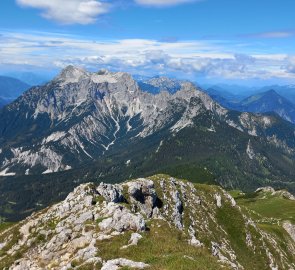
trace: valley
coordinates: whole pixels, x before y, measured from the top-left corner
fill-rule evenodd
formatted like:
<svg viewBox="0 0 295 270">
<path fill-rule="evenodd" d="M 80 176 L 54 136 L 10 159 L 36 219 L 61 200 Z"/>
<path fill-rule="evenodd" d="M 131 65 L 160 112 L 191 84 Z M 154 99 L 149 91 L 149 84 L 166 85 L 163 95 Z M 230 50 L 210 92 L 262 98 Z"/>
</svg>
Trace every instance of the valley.
<svg viewBox="0 0 295 270">
<path fill-rule="evenodd" d="M 287 189 L 293 193 L 295 189 L 294 151 L 295 145 L 295 127 L 274 114 L 263 114 L 241 113 L 223 108 L 200 89 L 188 82 L 179 82 L 182 88 L 173 94 L 163 91 L 157 94 L 143 92 L 128 73 L 110 73 L 106 72 L 92 73 L 69 65 L 52 81 L 40 87 L 33 87 L 0 112 L 0 150 L 1 175 L 0 180 L 1 201 L 0 216 L 9 220 L 18 220 L 36 211 L 61 200 L 79 183 L 92 182 L 118 182 L 135 177 L 164 173 L 202 183 L 216 183 L 227 189 L 241 189 L 248 192 L 264 186 L 271 185 L 277 189 Z"/>
</svg>

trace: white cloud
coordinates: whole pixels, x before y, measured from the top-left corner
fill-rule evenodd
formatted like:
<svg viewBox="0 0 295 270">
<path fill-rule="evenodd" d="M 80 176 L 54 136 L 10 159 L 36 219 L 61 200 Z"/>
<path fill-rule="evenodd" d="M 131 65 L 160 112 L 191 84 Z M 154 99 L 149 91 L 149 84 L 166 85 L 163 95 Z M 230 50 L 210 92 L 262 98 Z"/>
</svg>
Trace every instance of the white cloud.
<svg viewBox="0 0 295 270">
<path fill-rule="evenodd" d="M 258 33 L 247 35 L 246 36 L 257 38 L 274 39 L 278 39 L 287 38 L 291 37 L 295 35 L 295 32 L 293 31 L 275 31 L 273 32 L 268 32 Z"/>
<path fill-rule="evenodd" d="M 170 6 L 187 3 L 191 2 L 200 1 L 198 0 L 135 0 L 136 3 L 141 5 L 148 6 L 161 7 Z"/>
<path fill-rule="evenodd" d="M 295 56 L 288 56 L 290 57 L 286 57 L 286 64 L 282 66 L 282 70 L 284 70 L 289 73 L 294 75 L 295 73 Z"/>
<path fill-rule="evenodd" d="M 93 0 L 16 0 L 18 4 L 24 7 L 29 7 L 39 9 L 42 11 L 42 16 L 48 19 L 53 20 L 65 24 L 90 24 L 95 22 L 97 17 L 108 12 L 110 8 L 110 4 L 101 1 Z"/>
<path fill-rule="evenodd" d="M 99 16 L 106 13 L 110 12 L 111 8 L 117 5 L 120 6 L 128 4 L 129 3 L 121 0 L 55 0 L 15 0 L 20 6 L 33 8 L 41 10 L 41 15 L 47 19 L 56 21 L 63 24 L 89 24 L 94 23 Z M 140 5 L 154 7 L 166 7 L 181 4 L 192 2 L 201 1 L 203 0 L 131 0 Z"/>
<path fill-rule="evenodd" d="M 295 58 L 291 54 L 290 56 L 278 54 L 233 53 L 237 44 L 230 44 L 219 41 L 196 41 L 162 42 L 154 40 L 140 39 L 107 40 L 101 41 L 94 41 L 71 36 L 46 33 L 33 33 L 29 34 L 13 33 L 1 33 L 0 38 L 0 66 L 5 67 L 10 65 L 21 66 L 26 65 L 49 70 L 57 70 L 69 64 L 77 65 L 94 70 L 105 68 L 115 71 L 123 71 L 146 75 L 171 75 L 195 80 L 198 77 L 212 78 L 245 79 L 258 78 L 262 79 L 275 78 L 283 78 L 294 79 Z"/>
</svg>

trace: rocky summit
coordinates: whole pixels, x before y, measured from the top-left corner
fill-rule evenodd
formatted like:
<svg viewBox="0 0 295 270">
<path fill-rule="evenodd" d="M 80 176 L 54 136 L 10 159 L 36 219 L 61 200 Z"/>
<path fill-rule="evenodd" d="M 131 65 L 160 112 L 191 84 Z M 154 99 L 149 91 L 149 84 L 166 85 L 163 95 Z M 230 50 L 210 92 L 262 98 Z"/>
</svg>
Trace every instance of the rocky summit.
<svg viewBox="0 0 295 270">
<path fill-rule="evenodd" d="M 193 83 L 162 78 L 155 78 L 148 82 L 160 90 L 153 94 L 143 90 L 130 74 L 123 72 L 112 72 L 105 70 L 90 72 L 78 67 L 68 66 L 51 81 L 43 85 L 31 88 L 15 101 L 0 110 L 0 217 L 10 221 L 18 221 L 34 212 L 64 199 L 71 190 L 80 184 L 90 182 L 116 183 L 129 179 L 163 173 L 201 183 L 217 183 L 228 189 L 241 189 L 248 192 L 264 186 L 271 186 L 277 189 L 286 189 L 295 195 L 295 126 L 276 115 L 232 111 L 224 108 Z"/>
<path fill-rule="evenodd" d="M 274 231 L 258 225 L 245 208 L 238 205 L 231 195 L 219 187 L 192 183 L 165 175 L 157 175 L 152 177 L 138 179 L 112 185 L 101 183 L 97 186 L 91 183 L 80 185 L 61 202 L 39 212 L 33 214 L 25 220 L 0 231 L 0 268 L 13 270 L 70 269 L 101 269 L 105 270 L 126 269 L 270 269 L 295 269 L 295 255 L 294 227 L 291 223 L 277 224 L 278 228 Z M 266 190 L 259 190 L 260 194 Z"/>
<path fill-rule="evenodd" d="M 29 175 L 46 174 L 78 168 L 82 165 L 90 163 L 109 155 L 117 154 L 125 158 L 125 162 L 135 155 L 126 156 L 126 150 L 132 148 L 144 148 L 150 145 L 159 150 L 166 139 L 188 129 L 198 126 L 202 135 L 210 137 L 213 133 L 217 133 L 217 137 L 224 136 L 230 137 L 229 134 L 238 133 L 238 137 L 248 138 L 247 143 L 257 137 L 270 146 L 274 146 L 285 155 L 294 155 L 295 141 L 294 136 L 295 128 L 290 126 L 273 116 L 256 115 L 248 113 L 237 114 L 224 108 L 213 100 L 199 88 L 190 82 L 172 80 L 166 78 L 158 78 L 151 81 L 161 89 L 156 95 L 143 91 L 130 74 L 122 72 L 111 72 L 104 70 L 92 73 L 74 66 L 68 66 L 53 80 L 42 86 L 33 87 L 12 103 L 0 111 L 0 176 Z M 169 93 L 165 87 L 169 87 L 172 81 L 177 85 L 176 90 Z M 222 134 L 221 129 L 228 129 L 227 135 Z M 243 142 L 245 152 L 247 145 Z M 211 142 L 207 141 L 208 147 Z M 282 127 L 279 131 L 278 126 Z"/>
</svg>

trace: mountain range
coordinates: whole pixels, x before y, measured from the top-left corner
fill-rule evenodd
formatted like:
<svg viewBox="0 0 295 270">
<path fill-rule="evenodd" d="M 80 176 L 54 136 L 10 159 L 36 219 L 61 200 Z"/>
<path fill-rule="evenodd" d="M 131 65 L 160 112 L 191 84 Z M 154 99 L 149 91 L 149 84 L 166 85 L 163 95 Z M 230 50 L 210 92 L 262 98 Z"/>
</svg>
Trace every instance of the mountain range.
<svg viewBox="0 0 295 270">
<path fill-rule="evenodd" d="M 238 85 L 222 84 L 218 84 L 210 85 L 206 84 L 201 86 L 207 93 L 211 94 L 215 94 L 230 101 L 240 101 L 254 95 L 260 94 L 268 91 L 273 90 L 277 92 L 281 96 L 288 100 L 294 104 L 295 104 L 295 85 L 292 84 L 288 85 L 267 85 L 262 87 L 260 86 L 252 86 L 254 87 Z"/>
<path fill-rule="evenodd" d="M 29 85 L 17 79 L 10 77 L 4 76 L 0 76 L 0 108 L 16 99 L 18 97 L 26 90 L 31 87 Z"/>
<path fill-rule="evenodd" d="M 275 90 L 271 89 L 267 91 L 254 94 L 242 99 L 238 96 L 233 94 L 226 91 L 222 92 L 213 88 L 209 88 L 205 91 L 218 103 L 227 108 L 232 110 L 236 110 L 242 112 L 265 113 L 274 112 L 287 121 L 295 124 L 295 104 L 288 99 L 278 94 Z"/>
<path fill-rule="evenodd" d="M 6 105 L 6 101 L 4 99 L 0 98 L 0 108 L 1 108 Z"/>
<path fill-rule="evenodd" d="M 294 105 L 295 103 L 295 85 L 291 84 L 289 85 L 276 85 L 266 86 L 260 89 L 259 88 L 259 92 L 264 92 L 269 90 L 272 89 L 277 92 L 277 93 L 293 103 Z"/>
<path fill-rule="evenodd" d="M 10 72 L 9 72 L 2 74 L 4 76 L 14 78 L 19 80 L 27 84 L 32 86 L 35 85 L 39 85 L 43 84 L 47 82 L 51 79 L 53 75 L 51 74 L 40 74 L 37 72 L 32 72 L 28 71 L 26 72 L 16 71 L 12 71 Z"/>
<path fill-rule="evenodd" d="M 295 193 L 295 163 L 294 155 L 295 145 L 295 126 L 272 113 L 258 114 L 230 110 L 221 106 L 194 84 L 180 81 L 180 90 L 174 93 L 163 91 L 153 94 L 141 90 L 138 84 L 129 74 L 121 72 L 115 73 L 104 71 L 91 73 L 77 67 L 69 66 L 50 82 L 42 86 L 33 87 L 12 103 L 0 110 L 0 206 L 0 215 L 12 219 L 17 219 L 54 202 L 63 199 L 66 194 L 79 183 L 93 181 L 119 182 L 126 179 L 159 173 L 168 173 L 174 176 L 183 177 L 196 182 L 217 183 L 226 188 L 238 188 L 249 191 L 265 185 L 288 189 Z"/>
<path fill-rule="evenodd" d="M 280 95 L 274 90 L 269 90 L 269 91 L 254 95 L 242 100 L 236 108 L 237 109 L 243 111 L 253 112 L 257 113 L 274 112 L 276 113 L 284 119 L 292 123 L 295 123 L 295 104 L 294 104 L 285 98 Z"/>
<path fill-rule="evenodd" d="M 275 112 L 284 119 L 292 123 L 295 123 L 294 115 L 295 107 L 295 89 L 294 85 L 280 86 L 275 85 L 271 86 L 266 86 L 262 88 L 256 87 L 250 87 L 235 85 L 217 84 L 219 85 L 204 85 L 205 92 L 215 101 L 224 107 L 231 110 L 236 110 L 242 112 L 265 113 Z M 181 81 L 160 76 L 147 79 L 145 78 L 138 80 L 139 86 L 146 91 L 153 93 L 158 93 L 161 91 L 167 91 L 171 93 L 174 93 L 180 89 L 179 84 L 180 86 Z"/>
</svg>

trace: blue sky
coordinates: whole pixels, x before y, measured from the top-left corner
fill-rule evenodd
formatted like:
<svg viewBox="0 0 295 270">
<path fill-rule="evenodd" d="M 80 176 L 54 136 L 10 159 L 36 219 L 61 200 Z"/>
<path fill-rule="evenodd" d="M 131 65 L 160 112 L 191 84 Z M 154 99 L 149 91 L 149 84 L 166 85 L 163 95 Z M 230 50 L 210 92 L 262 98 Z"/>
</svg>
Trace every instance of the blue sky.
<svg viewBox="0 0 295 270">
<path fill-rule="evenodd" d="M 225 82 L 249 84 L 295 83 L 295 1 L 291 0 L 195 0 L 113 0 L 2 0 L 0 4 L 0 72 L 19 71 L 29 71 L 53 74 L 68 64 L 74 64 L 93 70 L 104 68 L 127 71 L 134 74 L 151 75 L 167 75 L 202 82 Z"/>
</svg>

